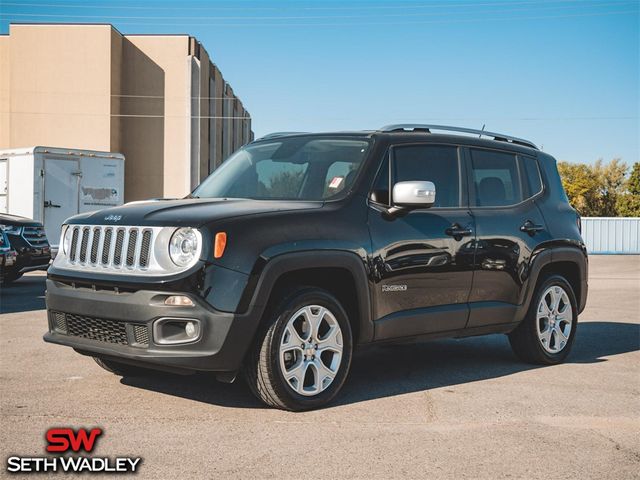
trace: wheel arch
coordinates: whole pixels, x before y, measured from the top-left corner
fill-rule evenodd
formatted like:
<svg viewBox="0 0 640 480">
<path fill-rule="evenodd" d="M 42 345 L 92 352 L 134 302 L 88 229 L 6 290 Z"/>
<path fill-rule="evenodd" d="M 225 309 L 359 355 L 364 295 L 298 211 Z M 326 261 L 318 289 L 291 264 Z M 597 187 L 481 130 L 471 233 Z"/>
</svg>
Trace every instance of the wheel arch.
<svg viewBox="0 0 640 480">
<path fill-rule="evenodd" d="M 532 262 L 530 270 L 530 275 L 523 303 L 523 317 L 528 309 L 536 288 L 538 284 L 551 274 L 558 274 L 564 277 L 570 284 L 575 294 L 579 313 L 583 311 L 586 304 L 587 291 L 588 259 L 585 250 L 572 246 L 562 246 L 545 250 L 536 255 Z"/>
<path fill-rule="evenodd" d="M 355 253 L 342 251 L 308 251 L 283 254 L 263 263 L 261 272 L 252 274 L 254 284 L 248 287 L 240 302 L 240 310 L 254 309 L 260 318 L 262 318 L 271 298 L 286 290 L 291 286 L 313 286 L 327 290 L 337 298 L 346 310 L 352 326 L 354 343 L 369 343 L 373 338 L 373 324 L 371 318 L 371 306 L 369 284 L 364 260 Z"/>
</svg>

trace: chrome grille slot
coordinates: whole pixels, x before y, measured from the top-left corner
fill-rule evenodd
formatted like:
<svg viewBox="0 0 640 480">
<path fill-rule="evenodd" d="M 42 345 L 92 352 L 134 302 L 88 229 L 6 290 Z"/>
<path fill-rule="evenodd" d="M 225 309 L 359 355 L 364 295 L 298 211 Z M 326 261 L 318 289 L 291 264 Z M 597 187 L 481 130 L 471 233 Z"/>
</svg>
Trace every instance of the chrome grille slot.
<svg viewBox="0 0 640 480">
<path fill-rule="evenodd" d="M 76 226 L 73 230 L 72 239 L 70 250 L 70 256 L 69 254 L 70 261 L 74 262 L 76 260 L 77 246 L 79 232 L 80 228 Z"/>
<path fill-rule="evenodd" d="M 113 228 L 106 228 L 104 234 L 104 239 L 103 244 L 101 261 L 103 265 L 107 265 L 109 263 L 111 243 L 113 232 Z"/>
<path fill-rule="evenodd" d="M 149 265 L 149 261 L 150 247 L 152 236 L 152 231 L 148 229 L 143 231 L 141 246 L 140 251 L 139 265 L 141 268 L 145 268 Z"/>
<path fill-rule="evenodd" d="M 98 226 L 93 229 L 92 243 L 91 246 L 90 261 L 93 265 L 97 263 L 97 259 L 99 244 L 101 237 L 101 230 Z"/>
<path fill-rule="evenodd" d="M 138 236 L 138 228 L 132 228 L 129 232 L 128 244 L 126 254 L 126 266 L 130 267 L 134 266 L 135 262 L 136 245 Z"/>
<path fill-rule="evenodd" d="M 125 230 L 121 228 L 117 230 L 115 244 L 113 260 L 113 265 L 117 266 L 121 266 L 122 255 L 122 251 L 124 243 Z"/>
<path fill-rule="evenodd" d="M 86 263 L 87 249 L 90 231 L 89 227 L 84 227 L 82 230 L 82 235 L 80 244 L 79 259 L 80 263 Z"/>
</svg>

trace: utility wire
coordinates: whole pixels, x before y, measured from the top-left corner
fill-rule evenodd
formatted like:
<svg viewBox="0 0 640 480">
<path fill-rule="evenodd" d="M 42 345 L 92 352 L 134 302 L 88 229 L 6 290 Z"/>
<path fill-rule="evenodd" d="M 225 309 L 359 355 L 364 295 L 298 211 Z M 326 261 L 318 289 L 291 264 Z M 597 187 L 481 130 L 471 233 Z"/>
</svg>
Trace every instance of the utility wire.
<svg viewBox="0 0 640 480">
<path fill-rule="evenodd" d="M 280 20 L 320 20 L 329 19 L 344 20 L 376 18 L 381 16 L 385 18 L 424 17 L 435 17 L 465 14 L 477 16 L 477 12 L 405 12 L 401 13 L 388 13 L 373 15 L 306 15 L 284 16 L 197 16 L 193 17 L 185 16 L 132 16 L 110 15 L 80 15 L 33 13 L 2 13 L 1 16 L 49 18 L 99 19 L 136 20 L 200 20 L 204 21 L 215 20 L 261 20 L 265 21 Z M 589 7 L 594 8 L 616 6 L 637 5 L 635 0 L 619 0 L 602 3 L 589 4 Z M 545 11 L 554 10 L 575 10 L 578 5 L 549 5 L 542 7 Z M 496 13 L 503 13 L 532 12 L 531 7 L 503 9 Z M 535 9 L 537 13 L 541 9 Z"/>
<path fill-rule="evenodd" d="M 251 10 L 282 11 L 283 9 L 317 11 L 380 10 L 457 8 L 480 7 L 494 6 L 499 7 L 518 5 L 531 5 L 572 3 L 590 7 L 590 2 L 599 0 L 526 0 L 522 1 L 505 1 L 462 3 L 452 3 L 446 2 L 427 4 L 377 5 L 365 4 L 348 6 L 340 5 L 331 7 L 327 6 L 315 6 L 283 5 L 276 7 L 252 6 L 194 6 L 190 5 L 170 6 L 153 5 L 152 10 L 177 10 L 181 11 L 224 10 Z M 35 3 L 3 2 L 3 6 L 62 8 L 108 9 L 123 10 L 149 10 L 150 6 L 132 5 L 114 5 L 112 1 L 110 5 L 68 4 Z"/>
<path fill-rule="evenodd" d="M 118 26 L 122 25 L 137 26 L 167 26 L 206 27 L 344 27 L 371 26 L 408 25 L 474 23 L 480 22 L 497 21 L 539 20 L 569 18 L 592 17 L 615 15 L 638 14 L 638 9 L 634 10 L 624 10 L 608 12 L 598 12 L 578 14 L 554 15 L 529 16 L 525 15 L 508 17 L 471 18 L 467 19 L 443 20 L 408 21 L 400 22 L 371 22 L 333 23 L 197 23 L 179 22 L 175 21 L 170 23 L 154 22 L 114 22 Z M 11 14 L 0 13 L 0 17 L 11 17 Z M 46 17 L 46 15 L 34 15 L 39 18 Z M 102 17 L 106 23 L 110 17 Z"/>
</svg>

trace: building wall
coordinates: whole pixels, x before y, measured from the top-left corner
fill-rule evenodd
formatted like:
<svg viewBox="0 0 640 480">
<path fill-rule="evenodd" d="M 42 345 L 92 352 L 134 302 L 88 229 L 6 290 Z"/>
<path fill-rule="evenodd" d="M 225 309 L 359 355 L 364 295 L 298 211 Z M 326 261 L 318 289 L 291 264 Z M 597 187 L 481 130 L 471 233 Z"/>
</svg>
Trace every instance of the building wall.
<svg viewBox="0 0 640 480">
<path fill-rule="evenodd" d="M 36 28 L 28 25 L 11 25 L 9 38 L 10 84 L 10 120 L 9 147 L 31 146 L 40 144 L 85 149 L 109 150 L 111 146 L 110 129 L 110 109 L 111 27 L 106 25 L 85 25 L 68 28 L 58 25 L 41 25 Z"/>
<path fill-rule="evenodd" d="M 240 145 L 251 141 L 251 128 L 239 130 L 235 120 L 219 118 L 225 116 L 237 116 L 238 101 L 204 48 L 196 39 L 187 35 L 123 35 L 110 25 L 46 24 L 11 24 L 9 35 L 0 36 L 0 148 L 19 148 L 37 145 L 119 152 L 125 155 L 125 201 L 159 197 L 183 197 Z"/>
<path fill-rule="evenodd" d="M 9 148 L 10 144 L 10 67 L 9 51 L 10 39 L 9 35 L 0 35 L 0 148 Z"/>
</svg>

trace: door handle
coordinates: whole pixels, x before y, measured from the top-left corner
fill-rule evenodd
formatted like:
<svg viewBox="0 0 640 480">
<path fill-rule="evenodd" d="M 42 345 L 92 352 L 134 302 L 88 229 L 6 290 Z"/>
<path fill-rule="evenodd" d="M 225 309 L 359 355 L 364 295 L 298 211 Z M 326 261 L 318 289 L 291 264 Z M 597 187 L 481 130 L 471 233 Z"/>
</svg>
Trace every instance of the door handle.
<svg viewBox="0 0 640 480">
<path fill-rule="evenodd" d="M 463 237 L 471 235 L 474 231 L 469 227 L 463 227 L 456 223 L 450 227 L 445 230 L 445 234 L 454 237 L 454 239 L 459 240 Z"/>
<path fill-rule="evenodd" d="M 61 208 L 61 205 L 54 204 L 50 201 L 46 200 L 44 203 L 44 207 L 47 208 Z"/>
<path fill-rule="evenodd" d="M 544 226 L 533 223 L 531 220 L 527 220 L 520 228 L 520 231 L 527 233 L 531 236 L 533 236 L 538 232 L 544 230 Z"/>
</svg>

